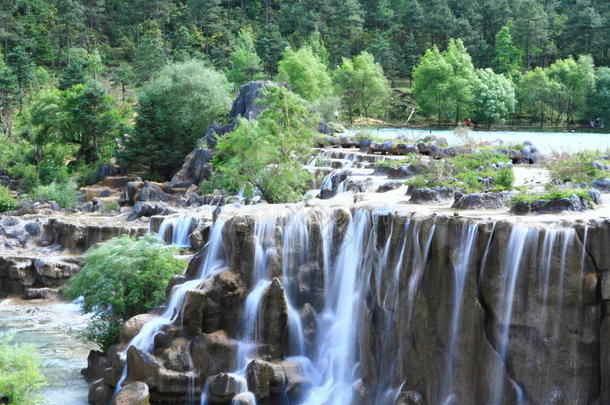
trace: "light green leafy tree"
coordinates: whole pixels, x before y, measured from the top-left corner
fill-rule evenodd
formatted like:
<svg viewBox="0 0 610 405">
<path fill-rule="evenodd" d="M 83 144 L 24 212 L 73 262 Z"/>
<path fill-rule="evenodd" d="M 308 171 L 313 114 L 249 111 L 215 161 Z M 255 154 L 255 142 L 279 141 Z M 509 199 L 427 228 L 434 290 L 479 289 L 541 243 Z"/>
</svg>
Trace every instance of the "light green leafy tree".
<svg viewBox="0 0 610 405">
<path fill-rule="evenodd" d="M 543 127 L 546 117 L 551 118 L 553 113 L 552 102 L 555 93 L 558 89 L 559 85 L 548 77 L 546 70 L 541 68 L 536 68 L 524 74 L 520 80 L 517 89 L 517 94 L 518 106 L 521 112 L 529 115 L 534 120 L 538 120 Z"/>
<path fill-rule="evenodd" d="M 326 67 L 314 53 L 310 47 L 305 46 L 296 51 L 291 48 L 287 48 L 278 64 L 278 71 L 277 80 L 288 83 L 294 92 L 310 102 L 314 102 L 323 97 L 332 94 L 332 82 Z"/>
<path fill-rule="evenodd" d="M 589 103 L 588 104 L 591 109 L 591 117 L 600 118 L 603 122 L 606 128 L 610 126 L 610 68 L 606 67 L 597 68 L 595 79 L 595 87 L 591 94 Z"/>
<path fill-rule="evenodd" d="M 576 61 L 571 57 L 561 60 L 555 61 L 548 69 L 548 74 L 549 78 L 559 84 L 559 88 L 554 97 L 554 107 L 557 113 L 556 125 L 558 125 L 562 117 L 565 117 L 565 121 L 569 124 L 575 122 L 576 114 L 586 110 L 586 105 L 587 97 L 595 86 L 595 77 L 593 59 L 587 55 L 581 55 Z"/>
<path fill-rule="evenodd" d="M 262 76 L 262 62 L 256 52 L 255 46 L 252 34 L 249 30 L 242 29 L 237 39 L 237 45 L 230 55 L 229 60 L 231 67 L 227 72 L 227 78 L 233 83 L 238 86 L 252 80 L 256 80 Z"/>
<path fill-rule="evenodd" d="M 363 53 L 351 59 L 344 58 L 341 65 L 335 71 L 333 77 L 337 88 L 337 92 L 341 97 L 342 102 L 347 110 L 349 116 L 350 122 L 353 122 L 353 117 L 357 111 L 367 117 L 381 112 L 389 96 L 390 91 L 389 84 L 380 65 L 376 63 L 374 57 L 366 52 Z"/>
<path fill-rule="evenodd" d="M 516 102 L 514 86 L 510 80 L 503 75 L 494 73 L 491 69 L 480 69 L 475 72 L 476 77 L 473 88 L 473 117 L 476 122 L 486 122 L 489 128 L 492 124 L 501 121 L 514 112 Z"/>
<path fill-rule="evenodd" d="M 236 129 L 220 138 L 217 144 L 217 152 L 213 159 L 215 174 L 206 187 L 220 187 L 235 192 L 242 191 L 248 196 L 259 194 L 262 198 L 271 203 L 291 202 L 300 199 L 306 190 L 309 176 L 302 163 L 313 144 L 315 127 L 317 123 L 317 118 L 306 101 L 282 86 L 269 86 L 265 98 L 260 102 L 267 107 L 255 121 L 240 120 Z"/>
<path fill-rule="evenodd" d="M 448 82 L 447 91 L 446 95 L 454 110 L 454 117 L 456 125 L 464 115 L 469 114 L 473 96 L 472 92 L 475 78 L 475 70 L 470 56 L 466 50 L 463 43 L 460 39 L 450 39 L 448 45 L 447 49 L 443 54 L 446 61 L 451 67 L 452 72 Z"/>
<path fill-rule="evenodd" d="M 452 68 L 435 45 L 432 48 L 427 50 L 417 66 L 413 69 L 413 92 L 419 107 L 425 115 L 432 116 L 436 115 L 438 124 L 440 124 L 444 113 L 445 115 L 448 111 L 449 105 L 447 95 L 448 88 L 452 73 Z"/>
</svg>

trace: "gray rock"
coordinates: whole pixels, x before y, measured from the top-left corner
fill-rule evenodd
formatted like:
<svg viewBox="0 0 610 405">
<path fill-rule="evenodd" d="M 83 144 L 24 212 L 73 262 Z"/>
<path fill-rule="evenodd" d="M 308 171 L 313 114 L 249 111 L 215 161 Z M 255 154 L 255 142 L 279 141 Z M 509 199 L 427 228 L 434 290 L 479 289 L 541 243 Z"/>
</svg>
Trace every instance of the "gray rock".
<svg viewBox="0 0 610 405">
<path fill-rule="evenodd" d="M 605 192 L 610 192 L 610 178 L 604 178 L 602 179 L 595 180 L 591 183 L 593 187 L 594 187 Z"/>
<path fill-rule="evenodd" d="M 376 192 L 381 193 L 386 192 L 400 188 L 402 186 L 402 182 L 398 181 L 390 181 L 384 183 L 377 188 Z"/>
<path fill-rule="evenodd" d="M 111 405 L 150 405 L 150 395 L 148 386 L 142 382 L 137 381 L 132 383 L 125 385 L 113 400 Z"/>
<path fill-rule="evenodd" d="M 465 210 L 480 209 L 500 209 L 505 207 L 511 196 L 511 192 L 499 192 L 479 193 L 467 194 L 465 195 L 460 192 L 455 193 L 454 201 L 452 208 Z"/>
<path fill-rule="evenodd" d="M 411 197 L 409 201 L 416 204 L 437 203 L 441 202 L 445 200 L 449 200 L 454 197 L 455 189 L 448 187 L 435 187 L 433 188 L 416 188 L 409 190 Z"/>
<path fill-rule="evenodd" d="M 144 217 L 150 217 L 156 215 L 165 215 L 169 213 L 168 209 L 164 205 L 159 203 L 153 204 L 146 202 L 137 202 L 134 206 L 131 212 L 127 218 L 128 221 L 133 221 L 139 218 Z"/>
</svg>

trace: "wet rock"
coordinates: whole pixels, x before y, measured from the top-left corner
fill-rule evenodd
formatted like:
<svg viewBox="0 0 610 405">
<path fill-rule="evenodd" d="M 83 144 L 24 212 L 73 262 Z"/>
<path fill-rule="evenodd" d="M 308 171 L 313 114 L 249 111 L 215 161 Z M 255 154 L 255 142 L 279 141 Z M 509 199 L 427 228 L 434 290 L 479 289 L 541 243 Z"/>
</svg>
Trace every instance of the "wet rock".
<svg viewBox="0 0 610 405">
<path fill-rule="evenodd" d="M 228 402 L 236 395 L 244 391 L 244 381 L 239 377 L 233 374 L 223 373 L 219 373 L 209 378 L 208 382 L 209 400 L 214 403 L 217 402 Z"/>
<path fill-rule="evenodd" d="M 140 331 L 143 326 L 150 321 L 156 317 L 156 315 L 147 313 L 137 315 L 131 318 L 122 324 L 120 328 L 120 341 L 123 343 L 129 343 Z"/>
<path fill-rule="evenodd" d="M 206 310 L 203 314 L 202 331 L 205 333 L 211 333 L 223 329 L 231 336 L 236 336 L 238 326 L 241 312 L 241 306 L 246 294 L 246 290 L 238 275 L 231 271 L 223 271 L 205 282 L 201 289 L 203 293 L 203 306 Z"/>
<path fill-rule="evenodd" d="M 108 359 L 104 353 L 96 350 L 91 350 L 87 358 L 87 367 L 82 369 L 81 373 L 87 382 L 91 383 L 98 380 L 103 378 L 104 370 L 110 366 Z"/>
<path fill-rule="evenodd" d="M 432 188 L 414 188 L 409 190 L 411 196 L 409 201 L 416 204 L 439 203 L 443 201 L 452 199 L 454 197 L 455 189 L 448 187 L 436 187 Z"/>
<path fill-rule="evenodd" d="M 282 392 L 286 384 L 286 381 L 283 369 L 280 365 L 261 360 L 253 360 L 247 365 L 246 375 L 248 386 L 248 390 L 254 394 L 257 400 L 260 400 L 268 398 L 273 394 Z"/>
<path fill-rule="evenodd" d="M 426 403 L 423 397 L 419 392 L 411 390 L 407 390 L 400 393 L 396 401 L 396 405 L 425 405 Z"/>
<path fill-rule="evenodd" d="M 454 201 L 452 208 L 465 210 L 482 209 L 500 209 L 505 207 L 512 194 L 509 192 L 499 192 L 479 193 L 467 194 L 465 195 L 460 192 L 455 193 Z"/>
<path fill-rule="evenodd" d="M 340 170 L 329 175 L 329 179 L 327 183 L 323 183 L 320 192 L 320 199 L 328 199 L 333 197 L 338 194 L 340 184 L 342 183 L 350 176 L 351 172 L 348 170 Z"/>
<path fill-rule="evenodd" d="M 523 163 L 530 164 L 534 164 L 539 162 L 541 158 L 541 154 L 533 144 L 529 141 L 525 141 L 523 146 L 520 150 L 516 150 L 512 149 L 508 151 L 509 158 L 511 159 L 512 163 L 517 164 Z"/>
<path fill-rule="evenodd" d="M 372 153 L 379 153 L 384 155 L 390 153 L 392 149 L 393 145 L 392 141 L 384 141 L 386 142 L 376 143 L 372 143 L 369 147 L 369 152 Z"/>
<path fill-rule="evenodd" d="M 26 232 L 33 236 L 39 236 L 41 232 L 41 224 L 38 222 L 31 222 L 26 224 L 24 228 Z"/>
<path fill-rule="evenodd" d="M 567 211 L 577 212 L 586 210 L 588 207 L 587 201 L 580 197 L 574 194 L 567 198 L 563 198 L 548 200 L 535 200 L 531 202 L 519 201 L 512 207 L 511 212 L 517 214 L 538 213 L 542 214 L 547 213 L 557 213 Z"/>
<path fill-rule="evenodd" d="M 169 370 L 181 372 L 188 372 L 191 368 L 190 343 L 192 342 L 183 337 L 179 337 L 172 340 L 161 352 L 159 356 L 165 368 Z"/>
<path fill-rule="evenodd" d="M 10 217 L 6 217 L 2 219 L 2 225 L 6 227 L 11 227 L 19 225 L 21 221 L 17 218 Z"/>
<path fill-rule="evenodd" d="M 89 404 L 94 405 L 107 405 L 112 396 L 113 392 L 110 387 L 106 384 L 103 379 L 99 379 L 94 381 L 89 388 L 88 399 Z"/>
<path fill-rule="evenodd" d="M 137 202 L 131 212 L 127 218 L 128 221 L 133 221 L 139 218 L 144 217 L 148 217 L 156 215 L 165 215 L 169 213 L 169 211 L 164 205 L 159 203 L 153 204 L 146 202 Z"/>
<path fill-rule="evenodd" d="M 384 183 L 377 188 L 376 192 L 381 193 L 386 192 L 400 188 L 402 186 L 402 182 L 392 181 Z"/>
<path fill-rule="evenodd" d="M 150 405 L 150 398 L 149 389 L 147 385 L 141 382 L 134 382 L 124 386 L 121 390 L 113 400 L 111 405 Z"/>
<path fill-rule="evenodd" d="M 256 405 L 256 400 L 254 394 L 253 394 L 249 392 L 244 392 L 234 396 L 231 402 L 232 405 Z"/>
<path fill-rule="evenodd" d="M 60 296 L 60 292 L 58 289 L 46 288 L 29 288 L 25 290 L 23 298 L 27 300 L 40 299 L 55 299 Z"/>
<path fill-rule="evenodd" d="M 217 331 L 210 334 L 200 334 L 193 339 L 191 345 L 191 353 L 193 365 L 199 372 L 203 379 L 226 370 L 231 370 L 235 368 L 237 357 L 237 344 L 223 331 Z"/>
<path fill-rule="evenodd" d="M 278 278 L 274 278 L 263 294 L 261 301 L 257 318 L 258 338 L 258 343 L 262 345 L 260 352 L 272 359 L 280 359 L 284 357 L 288 335 L 287 321 L 288 319 L 288 310 L 283 286 Z"/>
</svg>

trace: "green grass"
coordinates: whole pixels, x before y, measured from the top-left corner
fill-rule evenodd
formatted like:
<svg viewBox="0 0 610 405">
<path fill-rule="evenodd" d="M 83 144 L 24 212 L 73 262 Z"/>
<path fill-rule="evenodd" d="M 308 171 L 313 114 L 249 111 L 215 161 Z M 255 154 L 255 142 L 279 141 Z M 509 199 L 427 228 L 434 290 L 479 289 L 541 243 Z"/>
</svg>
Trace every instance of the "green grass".
<svg viewBox="0 0 610 405">
<path fill-rule="evenodd" d="M 77 186 L 74 181 L 69 181 L 65 183 L 56 183 L 54 182 L 48 185 L 35 187 L 27 196 L 32 199 L 46 201 L 54 201 L 64 208 L 73 208 L 76 204 Z"/>
<path fill-rule="evenodd" d="M 539 200 L 549 201 L 558 199 L 569 198 L 573 195 L 575 195 L 585 200 L 590 207 L 592 206 L 593 202 L 592 198 L 585 189 L 556 189 L 539 194 L 527 193 L 523 192 L 511 198 L 511 204 L 514 205 L 520 202 L 531 204 L 533 202 Z"/>
<path fill-rule="evenodd" d="M 595 180 L 610 177 L 610 173 L 606 171 L 595 168 L 592 162 L 597 161 L 603 164 L 610 164 L 610 161 L 597 159 L 603 153 L 595 151 L 584 151 L 570 155 L 559 155 L 554 157 L 546 164 L 546 168 L 549 170 L 551 177 L 562 183 L 570 182 L 580 184 L 585 184 Z"/>
<path fill-rule="evenodd" d="M 421 158 L 416 155 L 411 155 L 400 159 L 395 159 L 377 160 L 374 164 L 375 166 L 384 167 L 389 167 L 398 168 L 409 165 L 419 163 L 421 162 Z"/>
<path fill-rule="evenodd" d="M 451 187 L 459 189 L 463 192 L 468 193 L 472 193 L 488 191 L 497 191 L 512 190 L 515 178 L 514 174 L 511 168 L 507 167 L 497 170 L 491 167 L 485 167 L 500 162 L 508 162 L 507 158 L 494 152 L 486 151 L 460 155 L 450 158 L 445 161 L 435 161 L 428 169 L 425 173 L 414 177 L 404 183 L 418 188 L 429 187 Z M 491 177 L 491 186 L 489 190 L 486 190 L 483 184 L 477 179 Z M 483 166 L 483 170 L 476 170 Z"/>
<path fill-rule="evenodd" d="M 0 212 L 9 211 L 15 209 L 17 205 L 17 202 L 10 192 L 9 189 L 3 186 L 0 186 Z"/>
</svg>

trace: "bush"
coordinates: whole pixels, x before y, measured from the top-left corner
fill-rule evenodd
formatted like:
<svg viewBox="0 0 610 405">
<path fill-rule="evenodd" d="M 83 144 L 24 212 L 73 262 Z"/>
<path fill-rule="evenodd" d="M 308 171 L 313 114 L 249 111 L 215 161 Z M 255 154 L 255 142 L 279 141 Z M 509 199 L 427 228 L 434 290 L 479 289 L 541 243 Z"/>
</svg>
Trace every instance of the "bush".
<svg viewBox="0 0 610 405">
<path fill-rule="evenodd" d="M 598 161 L 604 164 L 608 164 L 609 162 L 597 158 L 601 153 L 590 151 L 584 151 L 571 155 L 565 154 L 555 155 L 547 162 L 546 167 L 549 171 L 552 178 L 560 182 L 570 182 L 580 184 L 584 184 L 602 178 L 608 177 L 608 173 L 595 167 L 593 162 Z"/>
<path fill-rule="evenodd" d="M 515 205 L 519 202 L 531 203 L 538 200 L 549 201 L 558 199 L 569 198 L 574 195 L 583 199 L 591 209 L 593 205 L 593 200 L 590 194 L 586 190 L 580 189 L 554 189 L 544 193 L 538 194 L 523 192 L 511 198 L 511 205 Z"/>
<path fill-rule="evenodd" d="M 18 205 L 15 199 L 11 194 L 8 188 L 0 185 L 0 212 L 9 211 L 14 209 Z"/>
<path fill-rule="evenodd" d="M 36 403 L 41 403 L 39 398 L 34 394 L 46 384 L 46 381 L 39 371 L 39 360 L 36 349 L 31 345 L 25 345 L 12 343 L 13 335 L 6 335 L 0 338 L 0 387 L 1 403 L 12 405 L 28 405 Z"/>
<path fill-rule="evenodd" d="M 117 201 L 113 201 L 106 203 L 103 207 L 103 211 L 104 213 L 108 213 L 113 211 L 117 211 L 121 208 L 120 207 Z"/>
<path fill-rule="evenodd" d="M 76 203 L 77 189 L 76 183 L 73 181 L 69 181 L 64 183 L 58 183 L 54 182 L 48 185 L 35 187 L 27 196 L 35 200 L 54 201 L 64 208 L 70 208 L 74 207 Z"/>
<path fill-rule="evenodd" d="M 138 239 L 123 236 L 111 239 L 87 251 L 84 257 L 84 265 L 81 272 L 72 277 L 70 284 L 64 292 L 72 299 L 83 295 L 85 311 L 95 313 L 94 319 L 85 332 L 84 337 L 96 343 L 104 350 L 118 341 L 118 330 L 122 322 L 138 314 L 144 313 L 163 303 L 165 299 L 165 289 L 170 278 L 184 268 L 184 263 L 174 258 L 175 249 L 160 244 L 156 236 L 148 235 Z"/>
</svg>

